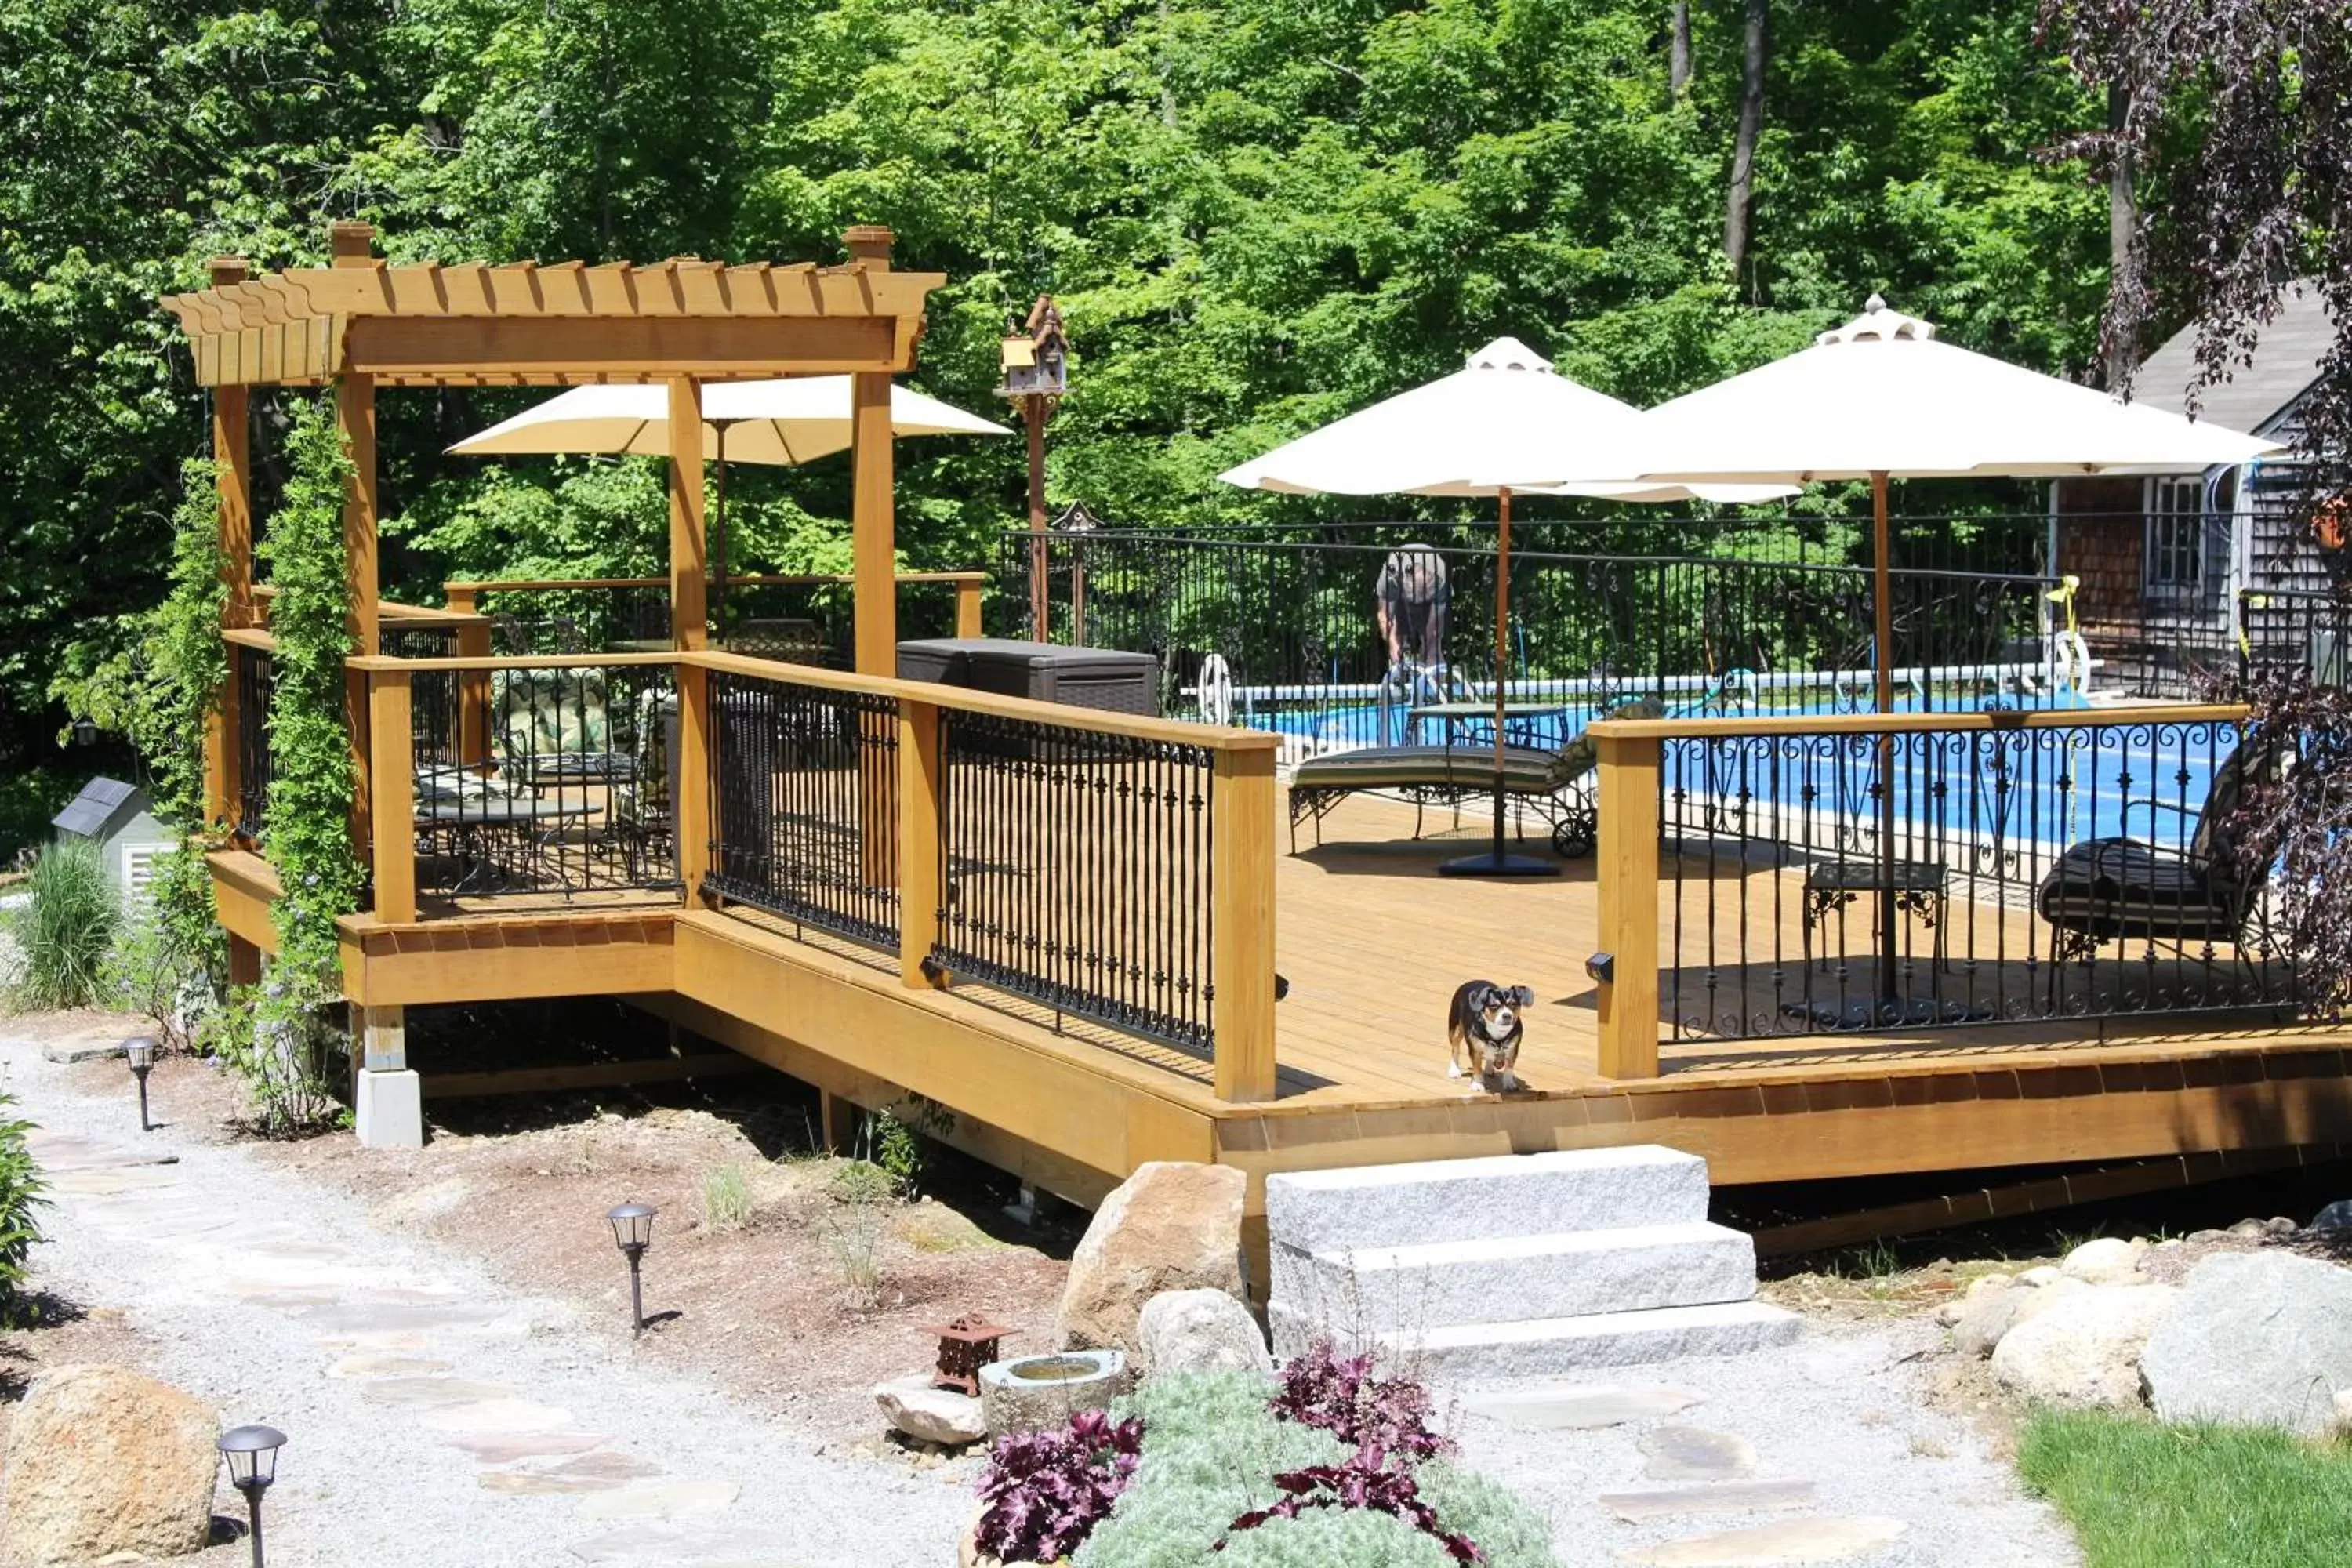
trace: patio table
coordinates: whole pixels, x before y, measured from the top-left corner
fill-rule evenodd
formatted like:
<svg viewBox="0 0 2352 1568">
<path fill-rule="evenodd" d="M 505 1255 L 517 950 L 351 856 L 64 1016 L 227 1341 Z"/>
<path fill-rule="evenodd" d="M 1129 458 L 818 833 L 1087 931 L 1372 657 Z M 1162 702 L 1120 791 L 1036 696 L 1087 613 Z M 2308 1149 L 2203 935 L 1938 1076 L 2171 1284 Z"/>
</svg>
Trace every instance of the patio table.
<svg viewBox="0 0 2352 1568">
<path fill-rule="evenodd" d="M 461 862 L 460 876 L 448 890 L 452 895 L 491 890 L 491 884 L 500 871 L 496 847 L 501 840 L 510 841 L 518 852 L 545 847 L 564 824 L 590 816 L 595 808 L 584 800 L 522 796 L 465 797 L 419 800 L 415 810 L 419 836 L 446 831 Z M 567 897 L 573 890 L 568 883 L 562 885 Z"/>
</svg>

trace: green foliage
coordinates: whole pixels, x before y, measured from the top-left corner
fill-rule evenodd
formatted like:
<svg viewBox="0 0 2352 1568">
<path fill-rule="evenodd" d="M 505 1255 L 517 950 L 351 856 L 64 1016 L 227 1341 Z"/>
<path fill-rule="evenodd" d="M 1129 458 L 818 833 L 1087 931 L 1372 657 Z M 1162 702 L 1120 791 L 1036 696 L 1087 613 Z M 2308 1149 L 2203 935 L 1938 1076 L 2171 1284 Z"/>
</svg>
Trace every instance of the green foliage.
<svg viewBox="0 0 2352 1568">
<path fill-rule="evenodd" d="M 51 819 L 74 795 L 86 779 L 86 773 L 55 764 L 31 767 L 12 773 L 0 772 L 0 869 L 12 866 L 19 850 L 42 843 L 48 836 Z"/>
<path fill-rule="evenodd" d="M 1108 1520 L 1097 1528 L 1074 1558 L 1075 1568 L 1219 1568 L 1229 1563 L 1259 1568 L 1319 1568 L 1337 1563 L 1354 1568 L 1440 1568 L 1450 1561 L 1434 1540 L 1392 1516 L 1353 1510 L 1320 1510 L 1297 1520 L 1277 1519 L 1230 1536 L 1223 1552 L 1212 1548 L 1239 1514 L 1275 1501 L 1274 1473 L 1344 1459 L 1343 1446 L 1320 1431 L 1277 1419 L 1267 1410 L 1273 1384 L 1254 1373 L 1228 1372 L 1180 1374 L 1149 1381 L 1118 1410 L 1142 1417 L 1145 1436 L 1141 1464 Z M 1447 1526 L 1476 1542 L 1492 1568 L 1554 1568 L 1547 1528 L 1530 1509 L 1500 1488 L 1442 1460 L 1430 1460 L 1416 1471 L 1423 1494 Z"/>
<path fill-rule="evenodd" d="M 42 1237 L 34 1211 L 47 1205 L 47 1183 L 25 1140 L 33 1124 L 7 1114 L 17 1103 L 12 1097 L 0 1092 L 0 1324 L 14 1326 L 23 1321 L 26 1312 L 23 1287 L 26 1277 L 28 1247 Z"/>
<path fill-rule="evenodd" d="M 28 901 L 16 915 L 9 931 L 18 951 L 11 998 L 21 1007 L 44 1010 L 86 1006 L 100 999 L 108 954 L 121 919 L 121 907 L 98 848 L 85 841 L 68 840 L 43 851 L 26 885 Z"/>
<path fill-rule="evenodd" d="M 2046 1412 L 2031 1416 L 2019 1444 L 2018 1460 L 2027 1484 L 2049 1498 L 2074 1528 L 2088 1568 L 2200 1568 L 2226 1563 L 2235 1568 L 2321 1568 L 2342 1562 L 2344 1542 L 2352 1536 L 2352 1458 L 2341 1446 L 2317 1447 L 2276 1430 L 2168 1426 L 2110 1412 Z"/>
<path fill-rule="evenodd" d="M 753 1215 L 754 1204 L 745 1173 L 740 1165 L 730 1163 L 706 1173 L 702 1185 L 701 1201 L 704 1229 L 716 1233 L 738 1231 L 745 1228 Z"/>
<path fill-rule="evenodd" d="M 271 614 L 275 675 L 268 728 L 274 763 L 264 848 L 285 890 L 270 909 L 278 951 L 253 1007 L 253 1028 L 229 1054 L 249 1082 L 264 1127 L 281 1132 L 322 1121 L 333 1113 L 329 1067 L 339 1042 L 331 1015 L 341 986 L 336 919 L 357 909 L 363 878 L 350 837 L 354 771 L 344 721 L 345 659 L 350 652 L 341 512 L 349 464 L 325 397 L 296 404 L 287 437 L 289 472 L 280 505 L 269 521 L 265 552 L 278 592 Z"/>
</svg>

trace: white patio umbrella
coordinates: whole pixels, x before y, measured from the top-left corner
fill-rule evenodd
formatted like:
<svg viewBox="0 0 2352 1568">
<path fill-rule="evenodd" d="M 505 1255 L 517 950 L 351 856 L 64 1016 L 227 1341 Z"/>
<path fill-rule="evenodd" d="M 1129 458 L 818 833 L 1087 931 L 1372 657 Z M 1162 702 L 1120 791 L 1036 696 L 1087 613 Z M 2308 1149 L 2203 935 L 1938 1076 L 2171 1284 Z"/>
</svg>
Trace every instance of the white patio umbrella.
<svg viewBox="0 0 2352 1568">
<path fill-rule="evenodd" d="M 1893 710 L 1891 547 L 1887 491 L 1889 478 L 2034 477 L 2189 469 L 2239 463 L 2277 449 L 2277 444 L 2091 390 L 1937 341 L 1934 324 L 1893 310 L 1873 294 L 1863 315 L 1793 354 L 1663 405 L 1647 415 L 1636 467 L 1644 479 L 1675 483 L 1869 479 L 1873 493 L 1874 661 L 1878 710 Z M 1894 789 L 1881 788 L 1879 795 L 1879 1016 L 1908 1017 L 1916 1006 L 1896 995 Z M 1890 761 L 1888 742 L 1881 739 L 1881 770 Z"/>
<path fill-rule="evenodd" d="M 1442 869 L 1452 874 L 1556 875 L 1556 864 L 1506 854 L 1502 787 L 1512 494 L 1532 492 L 1635 501 L 1701 499 L 1728 502 L 1760 500 L 1791 493 L 1786 481 L 1723 486 L 1637 481 L 1612 460 L 1640 448 L 1643 416 L 1638 410 L 1557 374 L 1551 363 L 1516 339 L 1505 337 L 1469 355 L 1465 369 L 1365 408 L 1225 472 L 1219 478 L 1239 486 L 1290 493 L 1390 494 L 1495 497 L 1498 504 L 1495 641 L 1495 742 L 1496 775 L 1494 837 L 1490 854 L 1445 863 Z"/>
<path fill-rule="evenodd" d="M 718 499 L 712 551 L 721 601 L 724 595 L 726 468 L 732 462 L 793 466 L 851 447 L 852 377 L 839 374 L 711 384 L 703 387 L 704 456 L 716 461 Z M 574 387 L 449 447 L 452 453 L 470 456 L 599 453 L 668 456 L 667 393 L 660 384 L 594 384 Z M 1008 428 L 894 383 L 890 405 L 893 436 L 1011 435 Z"/>
</svg>

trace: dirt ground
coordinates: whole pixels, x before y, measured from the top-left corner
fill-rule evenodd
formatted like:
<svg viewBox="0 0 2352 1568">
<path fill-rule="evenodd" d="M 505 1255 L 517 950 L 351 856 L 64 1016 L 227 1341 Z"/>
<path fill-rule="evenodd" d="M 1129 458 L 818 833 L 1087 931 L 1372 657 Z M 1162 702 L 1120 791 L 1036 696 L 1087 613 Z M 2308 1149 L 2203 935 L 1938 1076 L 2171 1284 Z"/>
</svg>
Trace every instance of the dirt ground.
<svg viewBox="0 0 2352 1568">
<path fill-rule="evenodd" d="M 428 1102 L 429 1144 L 421 1152 L 364 1150 L 345 1132 L 263 1145 L 290 1175 L 330 1184 L 363 1201 L 380 1226 L 439 1240 L 478 1259 L 511 1287 L 581 1303 L 592 1331 L 629 1338 L 628 1272 L 604 1215 L 614 1205 L 642 1200 L 660 1210 L 643 1272 L 648 1327 L 636 1352 L 805 1426 L 822 1444 L 890 1447 L 869 1391 L 875 1384 L 929 1367 L 937 1351 L 928 1327 L 972 1312 L 1013 1328 L 1007 1352 L 1045 1349 L 1083 1215 L 1049 1209 L 1042 1224 L 1026 1227 L 1003 1215 L 1010 1180 L 935 1145 L 917 1197 L 873 1196 L 875 1171 L 811 1152 L 813 1118 L 797 1084 L 763 1072 L 713 1081 L 709 1094 L 686 1084 L 577 1096 Z M 153 1118 L 208 1141 L 249 1138 L 243 1087 L 222 1068 L 182 1057 L 159 1063 L 149 1082 Z M 0 1020 L 9 1033 L 50 1040 L 131 1024 L 98 1015 L 55 1015 Z M 121 1097 L 131 1127 L 137 1118 L 131 1080 L 120 1059 L 96 1059 L 70 1069 L 78 1089 Z M 96 1312 L 75 1324 L 33 1333 L 23 1353 L 36 1363 L 80 1353 L 68 1336 L 103 1323 Z M 749 1211 L 739 1223 L 712 1223 L 705 1191 L 724 1172 L 740 1181 Z"/>
</svg>

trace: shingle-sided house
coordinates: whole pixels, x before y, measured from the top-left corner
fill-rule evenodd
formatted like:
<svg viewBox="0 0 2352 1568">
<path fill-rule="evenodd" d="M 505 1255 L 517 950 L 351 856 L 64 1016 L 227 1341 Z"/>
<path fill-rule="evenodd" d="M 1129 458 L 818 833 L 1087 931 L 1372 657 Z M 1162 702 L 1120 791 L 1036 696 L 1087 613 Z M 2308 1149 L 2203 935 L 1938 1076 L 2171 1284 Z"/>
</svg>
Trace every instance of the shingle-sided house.
<svg viewBox="0 0 2352 1568">
<path fill-rule="evenodd" d="M 2303 462 L 2294 452 L 2297 410 L 2318 377 L 2318 362 L 2334 339 L 2334 327 L 2316 287 L 2301 283 L 2289 289 L 2277 318 L 2261 331 L 2252 361 L 2199 397 L 2198 417 L 2285 443 L 2291 451 L 2242 465 L 2170 474 L 2067 479 L 2052 485 L 2052 526 L 2058 572 L 2081 578 L 2076 606 L 2090 650 L 2118 679 L 2145 695 L 2182 695 L 2192 686 L 2195 668 L 2235 658 L 2242 594 L 2313 591 L 2326 587 L 2326 571 L 2305 531 L 2290 519 L 2288 500 L 2300 487 Z M 2134 381 L 2134 398 L 2169 412 L 2186 412 L 2198 373 L 2193 326 L 2175 334 L 2143 363 Z"/>
</svg>

